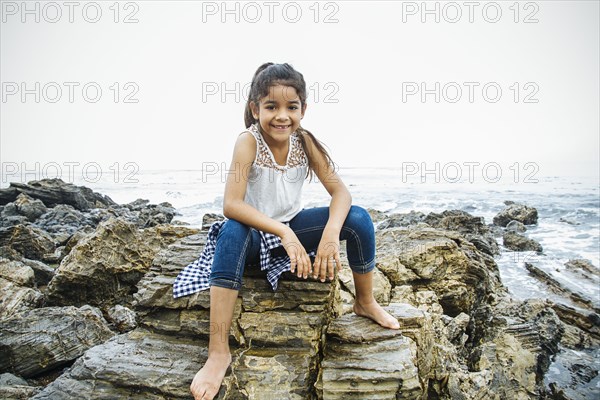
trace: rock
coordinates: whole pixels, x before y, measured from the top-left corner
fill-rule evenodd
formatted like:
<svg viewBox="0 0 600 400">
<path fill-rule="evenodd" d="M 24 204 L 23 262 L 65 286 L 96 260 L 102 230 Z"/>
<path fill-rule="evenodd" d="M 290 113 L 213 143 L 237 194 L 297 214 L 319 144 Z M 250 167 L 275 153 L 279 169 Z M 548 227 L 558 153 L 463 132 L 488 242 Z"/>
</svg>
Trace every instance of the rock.
<svg viewBox="0 0 600 400">
<path fill-rule="evenodd" d="M 576 273 L 584 278 L 592 281 L 597 282 L 600 277 L 600 270 L 587 260 L 583 259 L 571 259 L 564 264 L 567 269 L 572 271 Z"/>
<path fill-rule="evenodd" d="M 549 393 L 545 393 L 547 398 L 560 399 L 589 399 L 591 400 L 600 398 L 600 378 L 598 368 L 594 367 L 600 355 L 600 351 L 597 346 L 594 350 L 569 350 L 563 351 L 556 356 L 545 379 L 550 389 Z"/>
<path fill-rule="evenodd" d="M 35 221 L 39 217 L 47 211 L 47 209 L 43 202 L 37 199 L 34 199 L 23 193 L 20 193 L 17 197 L 14 203 L 17 208 L 19 214 L 24 216 L 31 222 Z"/>
<path fill-rule="evenodd" d="M 476 217 L 462 210 L 445 210 L 440 214 L 434 213 L 430 213 L 425 217 L 424 222 L 431 226 L 439 229 L 452 230 L 461 233 L 466 239 L 472 243 L 481 251 L 491 256 L 500 254 L 497 242 L 487 225 L 485 225 L 483 217 Z"/>
<path fill-rule="evenodd" d="M 24 225 L 16 225 L 6 228 L 0 228 L 0 246 L 6 246 L 15 250 L 27 258 L 31 259 L 44 261 L 53 254 L 56 246 L 54 241 L 48 234 L 41 230 L 32 226 Z"/>
<path fill-rule="evenodd" d="M 0 215 L 4 218 L 11 217 L 20 216 L 17 206 L 13 203 L 12 202 L 10 203 L 6 203 L 0 210 Z"/>
<path fill-rule="evenodd" d="M 336 283 L 298 279 L 288 273 L 283 275 L 277 291 L 273 292 L 263 272 L 252 266 L 247 266 L 244 273 L 244 282 L 234 309 L 233 323 L 227 338 L 234 354 L 231 373 L 227 375 L 222 388 L 225 398 L 253 398 L 311 398 L 317 376 L 321 339 L 333 309 L 333 300 L 340 287 Z M 202 250 L 206 237 L 206 230 L 201 233 L 181 238 L 157 254 L 149 271 L 138 284 L 139 290 L 134 296 L 141 329 L 151 329 L 160 333 L 207 340 L 211 329 L 209 317 L 209 290 L 173 300 L 172 287 L 174 279 L 184 266 L 196 259 Z"/>
<path fill-rule="evenodd" d="M 512 202 L 504 202 L 507 206 L 496 215 L 493 219 L 493 223 L 498 226 L 505 227 L 513 220 L 523 223 L 525 225 L 537 224 L 538 213 L 536 208 Z"/>
<path fill-rule="evenodd" d="M 44 296 L 37 289 L 21 286 L 15 283 L 0 277 L 0 318 L 6 318 L 18 313 L 24 311 L 39 307 L 44 303 Z"/>
<path fill-rule="evenodd" d="M 202 222 L 202 229 L 209 229 L 211 225 L 215 222 L 224 220 L 226 218 L 221 214 L 211 213 L 207 213 L 203 215 Z"/>
<path fill-rule="evenodd" d="M 142 228 L 150 227 L 171 222 L 176 212 L 175 208 L 169 202 L 164 202 L 157 205 L 149 204 L 149 200 L 138 199 L 124 206 L 133 211 L 137 218 L 136 224 Z"/>
<path fill-rule="evenodd" d="M 60 179 L 43 179 L 38 181 L 31 181 L 26 184 L 12 182 L 8 188 L 4 189 L 0 189 L 0 204 L 6 204 L 10 202 L 14 202 L 21 193 L 23 193 L 34 199 L 38 199 L 42 201 L 46 207 L 52 207 L 59 204 L 67 204 L 72 206 L 81 211 L 88 210 L 94 208 L 105 208 L 118 205 L 108 197 L 97 193 L 86 187 L 80 186 L 76 186 L 70 183 L 66 183 Z"/>
<path fill-rule="evenodd" d="M 117 304 L 113 307 L 109 309 L 108 314 L 108 320 L 114 324 L 116 328 L 120 333 L 124 333 L 133 330 L 137 325 L 136 319 L 136 315 L 134 311 L 126 307 Z"/>
<path fill-rule="evenodd" d="M 368 208 L 367 210 L 373 222 L 376 224 L 382 221 L 387 218 L 388 218 L 388 215 L 384 212 L 372 208 Z"/>
<path fill-rule="evenodd" d="M 425 218 L 425 214 L 421 212 L 412 210 L 408 213 L 400 213 L 392 214 L 388 216 L 382 221 L 377 225 L 377 229 L 384 229 L 396 227 L 407 227 L 413 225 L 415 225 L 420 222 L 424 222 Z"/>
<path fill-rule="evenodd" d="M 569 298 L 580 306 L 590 309 L 600 314 L 600 304 L 599 299 L 595 299 L 592 295 L 591 299 L 586 292 L 565 285 L 555 278 L 549 273 L 544 271 L 540 268 L 530 263 L 525 262 L 524 265 L 531 275 L 548 285 L 552 290 Z"/>
<path fill-rule="evenodd" d="M 521 233 L 526 231 L 527 230 L 526 226 L 522 223 L 518 221 L 514 220 L 512 220 L 507 224 L 506 229 L 508 231 L 517 233 Z"/>
<path fill-rule="evenodd" d="M 196 232 L 188 228 L 161 225 L 140 231 L 135 225 L 116 218 L 112 218 L 100 224 L 92 235 L 82 238 L 66 257 L 61 262 L 48 286 L 48 299 L 52 305 L 63 305 L 72 304 L 76 305 L 89 304 L 99 306 L 105 305 L 110 306 L 117 303 L 126 304 L 132 300 L 131 296 L 135 291 L 135 285 L 148 270 L 154 257 L 159 250 L 177 239 Z"/>
<path fill-rule="evenodd" d="M 597 341 L 600 341 L 600 317 L 597 313 L 591 312 L 585 312 L 566 305 L 558 303 L 552 304 L 552 308 L 563 322 L 566 324 L 574 326 L 583 331 Z M 581 346 L 585 346 L 585 344 L 578 341 L 572 347 L 577 348 Z"/>
<path fill-rule="evenodd" d="M 450 321 L 447 326 L 448 338 L 450 341 L 458 345 L 463 346 L 468 338 L 468 337 L 465 333 L 467 328 L 470 321 L 470 316 L 464 313 L 461 313 Z"/>
<path fill-rule="evenodd" d="M 417 365 L 417 350 L 415 342 L 411 339 L 402 335 L 402 331 L 383 328 L 366 318 L 349 313 L 332 321 L 327 331 L 327 337 L 324 349 L 324 358 L 321 364 L 322 368 L 317 387 L 320 397 L 326 399 L 394 399 L 398 398 L 417 399 L 424 397 L 425 389 L 421 386 Z"/>
<path fill-rule="evenodd" d="M 543 247 L 536 241 L 514 232 L 508 231 L 504 233 L 503 240 L 503 245 L 507 248 L 514 251 L 535 251 L 539 253 L 543 252 Z"/>
<path fill-rule="evenodd" d="M 221 398 L 276 399 L 288 399 L 301 400 L 313 397 L 308 394 L 312 391 L 312 385 L 316 378 L 317 362 L 316 355 L 301 349 L 287 349 L 283 351 L 264 348 L 256 348 L 252 347 L 241 353 L 232 364 L 232 375 L 225 381 L 225 395 Z"/>
<path fill-rule="evenodd" d="M 51 307 L 34 309 L 22 312 L 0 321 L 0 371 L 9 371 L 25 377 L 29 377 L 52 369 L 75 359 L 84 353 L 87 349 L 103 342 L 113 336 L 99 310 L 89 306 L 84 306 L 80 308 L 70 307 Z"/>
<path fill-rule="evenodd" d="M 474 245 L 463 238 L 459 233 L 431 228 L 390 228 L 376 233 L 377 245 L 377 268 L 383 272 L 393 286 L 412 285 L 434 291 L 439 298 L 445 314 L 455 316 L 463 312 L 470 315 L 479 304 L 490 302 L 492 297 L 505 295 L 506 291 L 501 287 L 498 267 L 491 257 L 479 251 Z"/>
<path fill-rule="evenodd" d="M 1 277 L 20 286 L 34 287 L 34 272 L 32 268 L 18 261 L 11 261 L 5 258 L 0 258 L 0 277 Z"/>
<path fill-rule="evenodd" d="M 35 283 L 36 286 L 47 285 L 53 277 L 55 269 L 46 264 L 36 260 L 31 260 L 26 258 L 22 258 L 21 262 L 29 267 L 33 270 Z"/>
<path fill-rule="evenodd" d="M 20 377 L 14 375 L 10 373 L 2 373 L 4 374 L 0 374 L 0 386 L 4 386 L 21 385 L 25 386 L 29 383 L 24 379 Z"/>
<path fill-rule="evenodd" d="M 194 376 L 207 358 L 207 343 L 202 341 L 162 335 L 139 329 L 135 329 L 129 333 L 118 335 L 103 343 L 89 349 L 61 376 L 32 398 L 38 400 L 57 400 L 67 398 L 86 400 L 133 399 L 137 400 L 152 399 L 157 400 L 166 398 L 185 399 L 191 398 L 189 387 Z"/>
<path fill-rule="evenodd" d="M 0 215 L 0 228 L 10 227 L 16 225 L 22 224 L 26 224 L 29 222 L 28 218 L 24 216 L 19 214 L 17 206 L 13 203 L 9 203 L 1 208 Z"/>
<path fill-rule="evenodd" d="M 41 388 L 29 385 L 27 381 L 19 377 L 9 373 L 0 374 L 0 398 L 7 400 L 22 400 L 28 399 L 39 392 Z"/>
<path fill-rule="evenodd" d="M 37 219 L 34 225 L 46 231 L 55 235 L 66 235 L 67 239 L 72 235 L 79 231 L 86 226 L 89 226 L 95 228 L 97 224 L 97 221 L 71 206 L 67 205 L 59 204 L 49 210 Z M 60 244 L 64 244 L 64 239 L 59 241 Z"/>
<path fill-rule="evenodd" d="M 498 306 L 494 317 L 484 329 L 485 333 L 483 338 L 476 338 L 482 343 L 475 348 L 471 356 L 471 370 L 476 371 L 491 370 L 494 374 L 493 390 L 501 398 L 528 398 L 532 395 L 540 392 L 544 374 L 547 370 L 551 359 L 558 351 L 558 345 L 564 330 L 560 321 L 556 314 L 546 303 L 540 300 L 533 299 L 522 302 L 505 302 Z"/>
</svg>

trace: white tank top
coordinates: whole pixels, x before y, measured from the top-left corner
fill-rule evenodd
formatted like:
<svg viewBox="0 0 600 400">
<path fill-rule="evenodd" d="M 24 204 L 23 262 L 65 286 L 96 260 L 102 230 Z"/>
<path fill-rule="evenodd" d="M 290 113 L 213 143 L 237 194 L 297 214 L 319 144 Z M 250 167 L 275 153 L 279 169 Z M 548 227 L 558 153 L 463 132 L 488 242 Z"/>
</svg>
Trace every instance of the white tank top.
<svg viewBox="0 0 600 400">
<path fill-rule="evenodd" d="M 255 123 L 248 128 L 256 140 L 257 144 L 256 157 L 249 170 L 245 201 L 266 215 L 280 222 L 287 222 L 302 210 L 302 188 L 308 169 L 308 161 L 297 132 L 291 134 L 289 140 L 289 147 L 286 165 L 282 166 L 277 164 L 271 151 Z"/>
</svg>

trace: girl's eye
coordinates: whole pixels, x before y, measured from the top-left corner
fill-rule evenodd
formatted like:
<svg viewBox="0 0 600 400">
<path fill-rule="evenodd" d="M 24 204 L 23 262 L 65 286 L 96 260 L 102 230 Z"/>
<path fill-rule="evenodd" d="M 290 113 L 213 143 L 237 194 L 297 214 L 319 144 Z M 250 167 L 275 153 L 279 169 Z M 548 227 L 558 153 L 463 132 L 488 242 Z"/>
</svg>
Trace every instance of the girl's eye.
<svg viewBox="0 0 600 400">
<path fill-rule="evenodd" d="M 295 110 L 299 108 L 296 106 L 291 106 L 290 108 L 291 110 Z"/>
</svg>

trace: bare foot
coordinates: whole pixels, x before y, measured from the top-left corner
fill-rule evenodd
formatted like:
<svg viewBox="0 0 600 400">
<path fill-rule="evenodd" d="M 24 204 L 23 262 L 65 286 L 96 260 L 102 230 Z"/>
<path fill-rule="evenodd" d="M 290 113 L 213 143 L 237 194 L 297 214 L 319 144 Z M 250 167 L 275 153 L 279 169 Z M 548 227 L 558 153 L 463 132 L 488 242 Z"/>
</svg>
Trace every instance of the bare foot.
<svg viewBox="0 0 600 400">
<path fill-rule="evenodd" d="M 398 320 L 388 313 L 373 299 L 370 303 L 361 303 L 355 300 L 353 308 L 354 313 L 360 316 L 363 316 L 371 319 L 383 327 L 393 329 L 399 329 L 400 327 Z"/>
<path fill-rule="evenodd" d="M 224 353 L 220 353 L 210 355 L 203 367 L 197 372 L 191 384 L 190 389 L 194 397 L 194 400 L 212 400 L 218 393 L 227 369 L 231 361 L 231 356 L 229 353 L 223 354 Z"/>
</svg>

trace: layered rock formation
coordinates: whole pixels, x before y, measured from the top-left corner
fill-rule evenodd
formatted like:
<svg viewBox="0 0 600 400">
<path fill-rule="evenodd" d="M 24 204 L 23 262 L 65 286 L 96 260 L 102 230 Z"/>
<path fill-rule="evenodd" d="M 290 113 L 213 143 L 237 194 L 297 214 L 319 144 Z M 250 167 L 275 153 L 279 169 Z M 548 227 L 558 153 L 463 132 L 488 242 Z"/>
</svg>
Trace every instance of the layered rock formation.
<svg viewBox="0 0 600 400">
<path fill-rule="evenodd" d="M 227 337 L 234 357 L 221 388 L 218 399 L 485 399 L 578 398 L 574 386 L 545 383 L 552 358 L 568 349 L 599 349 L 600 319 L 593 309 L 586 311 L 542 300 L 514 301 L 503 286 L 493 256 L 498 253 L 497 233 L 481 219 L 456 209 L 437 214 L 412 213 L 389 215 L 372 211 L 377 225 L 377 266 L 375 274 L 375 297 L 402 324 L 399 331 L 385 329 L 351 311 L 355 287 L 343 252 L 343 270 L 333 283 L 299 279 L 286 272 L 275 293 L 257 266 L 247 266 L 235 309 L 233 324 Z M 201 231 L 170 223 L 176 211 L 167 204 L 153 205 L 143 200 L 120 206 L 93 192 L 54 182 L 15 185 L 1 193 L 4 236 L 0 235 L 0 285 L 5 288 L 0 297 L 0 397 L 44 399 L 190 399 L 189 384 L 206 359 L 210 326 L 208 290 L 173 300 L 172 283 L 179 271 L 200 254 L 206 239 L 208 221 Z M 595 268 L 578 259 L 565 267 L 597 280 Z M 511 219 L 531 224 L 531 211 L 519 206 L 520 212 L 507 212 Z M 594 382 L 593 368 L 581 368 L 583 379 Z M 576 368 L 572 361 L 564 359 L 565 369 Z M 521 228 L 515 222 L 506 230 Z"/>
</svg>

